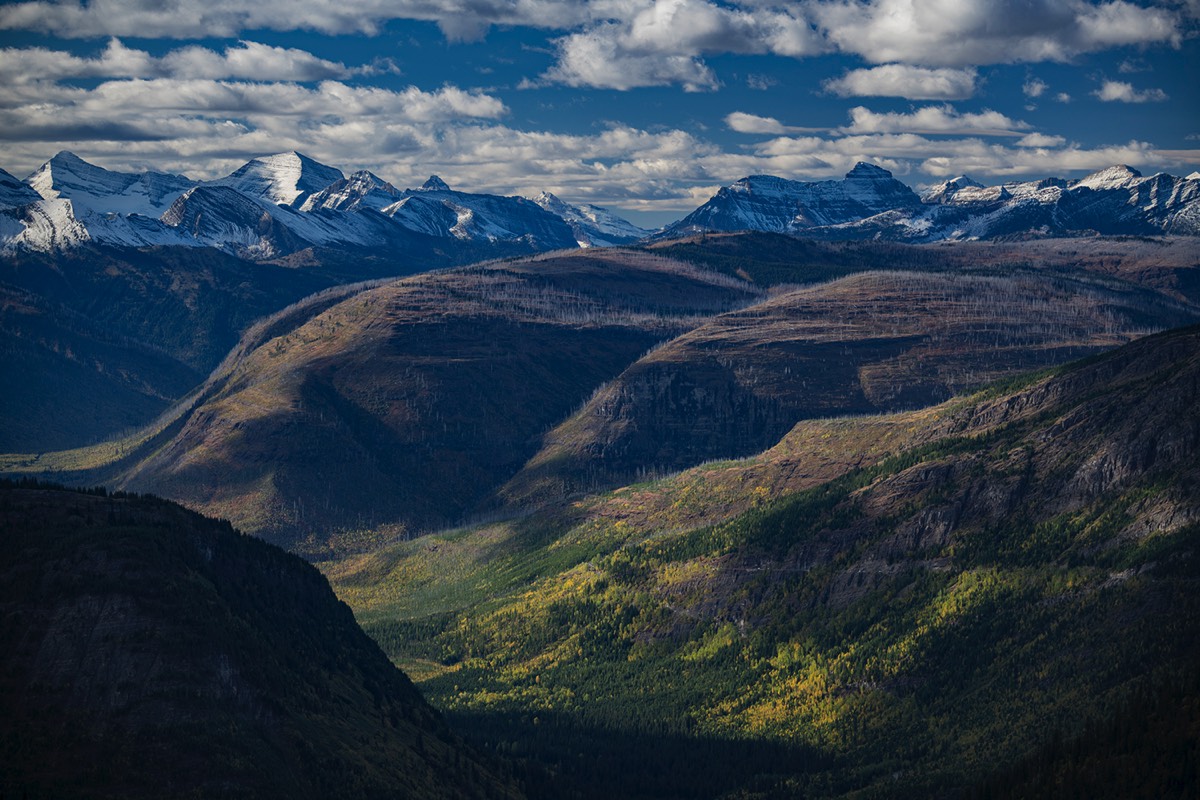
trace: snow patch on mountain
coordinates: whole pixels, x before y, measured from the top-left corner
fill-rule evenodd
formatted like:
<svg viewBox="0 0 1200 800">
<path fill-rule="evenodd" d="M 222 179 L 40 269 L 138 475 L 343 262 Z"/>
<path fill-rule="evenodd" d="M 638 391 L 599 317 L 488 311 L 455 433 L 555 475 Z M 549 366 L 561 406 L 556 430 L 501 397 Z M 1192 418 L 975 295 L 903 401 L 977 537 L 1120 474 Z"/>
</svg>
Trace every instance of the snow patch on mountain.
<svg viewBox="0 0 1200 800">
<path fill-rule="evenodd" d="M 83 218 L 92 212 L 127 214 L 140 214 L 155 218 L 166 210 L 177 196 L 197 182 L 183 176 L 157 172 L 123 173 L 105 169 L 90 163 L 67 151 L 63 151 L 53 157 L 25 179 L 25 183 L 43 199 L 71 199 L 75 217 Z"/>
<path fill-rule="evenodd" d="M 345 176 L 339 169 L 322 164 L 298 152 L 291 151 L 283 153 L 255 158 L 245 164 L 226 177 L 212 181 L 207 185 L 230 187 L 251 198 L 265 201 L 273 205 L 300 205 L 309 195 L 324 189 L 334 182 L 343 180 Z"/>
<path fill-rule="evenodd" d="M 659 236 L 664 238 L 703 231 L 731 231 L 748 229 L 782 233 L 796 233 L 815 227 L 837 226 L 862 220 L 893 209 L 918 207 L 921 199 L 907 185 L 895 179 L 890 172 L 877 166 L 860 162 L 841 180 L 803 182 L 765 175 L 749 176 L 721 189 L 713 198 L 679 222 L 667 228 Z"/>
<path fill-rule="evenodd" d="M 76 247 L 91 240 L 90 232 L 75 217 L 71 199 L 43 199 L 19 208 L 0 212 L 6 220 L 0 227 L 0 233 L 3 237 L 2 246 L 4 250 L 25 249 L 47 252 Z"/>
<path fill-rule="evenodd" d="M 1104 190 L 1126 188 L 1136 183 L 1138 179 L 1142 177 L 1141 173 L 1134 169 L 1125 165 L 1117 165 L 1094 173 L 1070 184 L 1070 188 L 1087 188 L 1097 190 Z"/>
<path fill-rule="evenodd" d="M 553 194 L 543 191 L 531 200 L 540 207 L 564 220 L 571 228 L 579 247 L 612 246 L 630 243 L 647 237 L 651 232 L 637 226 L 601 207 L 589 204 L 577 205 L 568 204 Z"/>
<path fill-rule="evenodd" d="M 983 185 L 965 176 L 958 176 L 942 183 L 931 186 L 921 193 L 920 198 L 923 203 L 945 203 L 952 202 L 959 192 L 969 189 L 985 189 Z"/>
<path fill-rule="evenodd" d="M 394 186 L 368 171 L 358 171 L 346 178 L 335 181 L 323 189 L 309 196 L 299 207 L 300 211 L 309 212 L 319 209 L 335 211 L 347 211 L 368 208 L 379 211 L 394 203 L 402 196 L 402 192 Z"/>
</svg>

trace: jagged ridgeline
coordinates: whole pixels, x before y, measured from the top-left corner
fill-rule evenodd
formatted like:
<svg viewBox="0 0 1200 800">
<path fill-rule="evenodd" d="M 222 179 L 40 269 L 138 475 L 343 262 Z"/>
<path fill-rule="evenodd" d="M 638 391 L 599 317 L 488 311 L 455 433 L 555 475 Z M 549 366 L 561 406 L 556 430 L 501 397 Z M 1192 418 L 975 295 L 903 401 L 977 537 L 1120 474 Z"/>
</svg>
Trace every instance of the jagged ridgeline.
<svg viewBox="0 0 1200 800">
<path fill-rule="evenodd" d="M 534 515 L 430 536 L 324 566 L 336 589 L 389 654 L 416 673 L 431 699 L 493 748 L 553 766 L 544 797 L 1064 797 L 1187 797 L 1199 790 L 1200 672 L 1200 327 L 1146 337 L 1110 353 L 921 410 L 800 422 L 773 448 L 748 459 L 707 464 L 667 478 L 549 505 Z"/>
<path fill-rule="evenodd" d="M 470 751 L 358 626 L 317 570 L 294 556 L 160 499 L 6 482 L 0 487 L 0 738 L 0 796 L 26 798 L 294 797 L 299 798 L 515 798 L 519 794 L 501 768 Z"/>
</svg>

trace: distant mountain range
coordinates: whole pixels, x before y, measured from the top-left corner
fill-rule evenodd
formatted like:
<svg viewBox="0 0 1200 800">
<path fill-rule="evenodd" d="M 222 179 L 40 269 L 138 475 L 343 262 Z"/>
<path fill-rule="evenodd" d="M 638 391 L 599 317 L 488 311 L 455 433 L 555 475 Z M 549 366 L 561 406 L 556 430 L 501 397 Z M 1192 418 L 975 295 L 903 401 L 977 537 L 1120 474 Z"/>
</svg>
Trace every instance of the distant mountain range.
<svg viewBox="0 0 1200 800">
<path fill-rule="evenodd" d="M 419 188 L 402 190 L 365 170 L 348 175 L 294 151 L 253 159 L 224 178 L 203 182 L 177 175 L 149 172 L 138 174 L 114 172 L 89 163 L 70 152 L 58 153 L 22 182 L 0 170 L 0 249 L 61 250 L 89 242 L 122 247 L 173 246 L 214 247 L 253 261 L 275 258 L 309 248 L 409 250 L 433 240 L 514 245 L 524 252 L 629 243 L 650 233 L 594 206 L 574 207 L 544 193 L 536 200 L 455 191 L 435 175 Z"/>
<path fill-rule="evenodd" d="M 880 167 L 859 162 L 842 180 L 804 182 L 763 175 L 745 177 L 724 188 L 691 214 L 657 232 L 642 229 L 604 209 L 589 205 L 572 205 L 545 191 L 530 199 L 456 191 L 435 175 L 417 189 L 400 189 L 366 170 L 349 175 L 294 151 L 255 158 L 224 178 L 203 182 L 168 173 L 119 173 L 88 163 L 72 153 L 62 151 L 22 181 L 0 169 L 0 250 L 57 251 L 89 243 L 126 247 L 168 246 L 211 247 L 255 261 L 279 258 L 311 248 L 416 252 L 444 243 L 505 246 L 503 254 L 626 244 L 647 238 L 674 239 L 701 233 L 749 230 L 830 239 L 875 239 L 908 242 L 1102 235 L 1200 235 L 1200 172 L 1182 178 L 1161 174 L 1146 177 L 1128 166 L 1114 166 L 1074 182 L 1056 178 L 986 187 L 964 176 L 930 187 L 920 195 Z"/>
<path fill-rule="evenodd" d="M 1200 235 L 1200 172 L 1182 178 L 1161 174 L 1145 177 L 1128 166 L 1114 166 L 1072 182 L 1054 178 L 986 187 L 964 176 L 931 187 L 919 195 L 879 166 L 859 163 L 841 181 L 801 182 L 770 176 L 750 176 L 725 187 L 700 208 L 657 234 L 655 238 L 666 239 L 717 231 L 757 230 L 828 239 L 877 239 L 908 242 L 1104 235 Z"/>
</svg>

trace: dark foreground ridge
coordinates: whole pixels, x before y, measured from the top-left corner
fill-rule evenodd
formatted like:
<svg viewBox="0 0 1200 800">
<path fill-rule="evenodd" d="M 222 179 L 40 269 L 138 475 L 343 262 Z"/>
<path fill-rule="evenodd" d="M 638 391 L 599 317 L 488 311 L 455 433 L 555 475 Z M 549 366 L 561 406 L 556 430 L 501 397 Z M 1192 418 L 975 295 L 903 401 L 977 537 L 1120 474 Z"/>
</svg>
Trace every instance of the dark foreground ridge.
<svg viewBox="0 0 1200 800">
<path fill-rule="evenodd" d="M 70 491 L 28 481 L 0 483 L 0 720 L 0 797 L 96 797 L 483 798 L 519 796 L 510 783 L 463 745 L 407 679 L 357 626 L 349 609 L 336 599 L 322 575 L 297 557 L 164 500 L 145 496 Z"/>
</svg>

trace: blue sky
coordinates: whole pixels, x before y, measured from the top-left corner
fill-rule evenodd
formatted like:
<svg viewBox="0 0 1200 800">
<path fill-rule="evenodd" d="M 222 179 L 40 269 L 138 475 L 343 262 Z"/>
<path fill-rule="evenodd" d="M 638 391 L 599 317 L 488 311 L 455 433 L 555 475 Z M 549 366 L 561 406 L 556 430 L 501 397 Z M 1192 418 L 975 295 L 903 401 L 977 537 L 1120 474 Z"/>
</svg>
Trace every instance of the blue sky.
<svg viewBox="0 0 1200 800">
<path fill-rule="evenodd" d="M 677 219 L 722 186 L 747 174 L 766 173 L 807 180 L 841 176 L 859 159 L 880 164 L 916 188 L 964 173 L 986 184 L 1049 175 L 1077 177 L 1115 163 L 1181 175 L 1200 169 L 1200 0 L 1134 3 L 1123 0 L 826 0 L 797 2 L 684 0 L 254 0 L 96 0 L 0 3 L 0 166 L 21 177 L 63 148 L 111 169 L 158 169 L 204 178 L 223 175 L 253 156 L 295 149 L 344 170 L 369 169 L 400 187 L 417 185 L 434 172 L 461 190 L 530 195 L 546 188 L 568 201 L 607 205 L 646 225 Z"/>
</svg>

